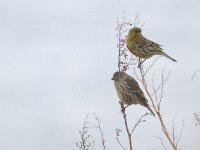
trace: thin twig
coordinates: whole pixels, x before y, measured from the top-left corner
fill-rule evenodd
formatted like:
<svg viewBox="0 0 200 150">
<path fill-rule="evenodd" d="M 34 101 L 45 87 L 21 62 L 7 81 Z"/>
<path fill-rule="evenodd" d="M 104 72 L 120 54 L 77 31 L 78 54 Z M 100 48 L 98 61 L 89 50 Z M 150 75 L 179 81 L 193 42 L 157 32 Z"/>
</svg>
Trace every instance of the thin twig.
<svg viewBox="0 0 200 150">
<path fill-rule="evenodd" d="M 167 149 L 161 137 L 155 136 L 153 136 L 159 139 L 161 143 L 165 150 L 167 150 Z"/>
<path fill-rule="evenodd" d="M 179 134 L 178 139 L 176 141 L 176 147 L 178 147 L 178 144 L 182 136 L 183 131 L 184 127 L 184 121 L 182 121 L 182 125 L 181 130 Z"/>
<path fill-rule="evenodd" d="M 195 121 L 196 121 L 195 125 L 198 126 L 199 125 L 200 127 L 200 113 L 198 112 L 194 113 L 193 113 Z"/>
<path fill-rule="evenodd" d="M 145 122 L 146 120 L 142 119 L 148 115 L 150 114 L 148 113 L 146 113 L 140 117 L 132 129 L 131 134 L 134 132 L 137 127 L 141 122 Z"/>
<path fill-rule="evenodd" d="M 153 87 L 152 87 L 154 92 L 150 95 L 153 96 L 155 96 L 157 93 L 162 87 L 162 86 L 166 85 L 165 84 L 168 80 L 171 72 L 169 71 L 166 77 L 164 79 L 164 74 L 161 75 L 163 76 L 161 82 L 158 86 L 159 87 L 155 88 L 154 83 L 154 78 L 152 83 Z"/>
<path fill-rule="evenodd" d="M 165 135 L 170 143 L 174 150 L 177 150 L 177 148 L 175 144 L 171 138 L 169 133 L 166 127 L 162 118 L 162 116 L 160 112 L 159 107 L 156 107 L 156 106 L 152 97 L 148 89 L 148 87 L 145 80 L 144 76 L 144 72 L 143 67 L 142 65 L 139 69 L 140 69 L 141 79 L 142 77 L 142 83 L 145 90 L 152 104 L 152 106 L 156 113 L 160 122 L 162 130 Z"/>
<path fill-rule="evenodd" d="M 160 108 L 160 107 L 163 95 L 163 91 L 164 85 L 168 79 L 170 75 L 170 72 L 168 72 L 168 74 L 166 78 L 164 76 L 165 67 L 164 69 L 163 67 L 161 79 L 161 83 L 160 86 L 161 84 L 160 89 L 160 97 L 157 107 L 158 105 L 159 110 Z"/>
<path fill-rule="evenodd" d="M 192 77 L 192 81 L 196 76 L 199 71 L 200 73 L 200 69 L 198 69 L 193 73 Z"/>
<path fill-rule="evenodd" d="M 124 103 L 119 102 L 121 107 L 121 111 L 123 115 L 124 121 L 125 126 L 128 137 L 130 150 L 132 150 L 132 140 L 131 133 L 130 133 L 127 121 L 127 116 L 125 112 L 125 108 L 123 104 Z"/>
<path fill-rule="evenodd" d="M 101 135 L 101 143 L 103 147 L 104 150 L 106 150 L 106 148 L 105 141 L 106 141 L 104 137 L 104 134 L 101 127 L 101 122 L 96 114 L 94 113 L 95 118 L 97 122 L 97 126 L 96 127 L 99 131 Z"/>
<path fill-rule="evenodd" d="M 159 59 L 160 58 L 162 57 L 160 56 L 161 57 L 156 57 L 156 59 L 154 59 L 154 60 L 147 68 L 144 72 L 144 76 L 152 69 L 155 64 Z"/>
<path fill-rule="evenodd" d="M 76 142 L 76 147 L 80 149 L 81 150 L 89 150 L 90 148 L 91 147 L 92 147 L 94 143 L 93 139 L 91 142 L 91 137 L 92 137 L 88 132 L 89 126 L 88 128 L 89 122 L 86 120 L 88 119 L 88 115 L 86 115 L 84 123 L 82 127 L 82 130 L 79 131 L 80 136 L 81 140 L 80 142 Z"/>
<path fill-rule="evenodd" d="M 172 128 L 172 135 L 171 135 L 173 139 L 174 144 L 176 140 L 175 129 L 175 119 L 173 119 Z"/>
<path fill-rule="evenodd" d="M 116 129 L 116 139 L 119 144 L 123 150 L 127 150 L 125 148 L 121 143 L 119 139 L 120 135 L 120 133 L 123 131 L 119 129 Z"/>
</svg>

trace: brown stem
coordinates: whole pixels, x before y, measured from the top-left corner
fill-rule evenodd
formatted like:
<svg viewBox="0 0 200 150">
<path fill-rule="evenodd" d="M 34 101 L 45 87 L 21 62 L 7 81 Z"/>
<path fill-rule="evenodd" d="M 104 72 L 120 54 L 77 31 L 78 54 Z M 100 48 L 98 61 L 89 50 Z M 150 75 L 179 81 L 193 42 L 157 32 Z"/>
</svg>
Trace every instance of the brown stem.
<svg viewBox="0 0 200 150">
<path fill-rule="evenodd" d="M 132 150 L 132 137 L 128 126 L 127 119 L 125 111 L 125 107 L 124 107 L 123 103 L 119 102 L 121 107 L 121 111 L 123 115 L 125 126 L 128 137 L 130 150 Z"/>
<path fill-rule="evenodd" d="M 157 108 L 150 93 L 148 90 L 148 87 L 145 80 L 144 75 L 144 71 L 142 67 L 140 68 L 140 72 L 142 79 L 142 83 L 147 94 L 150 99 L 151 102 L 154 110 L 155 110 L 156 113 L 160 122 L 162 130 L 165 135 L 170 143 L 174 150 L 177 150 L 177 146 L 176 145 L 171 138 L 169 133 L 165 125 L 160 112 L 160 106 L 157 106 Z"/>
</svg>

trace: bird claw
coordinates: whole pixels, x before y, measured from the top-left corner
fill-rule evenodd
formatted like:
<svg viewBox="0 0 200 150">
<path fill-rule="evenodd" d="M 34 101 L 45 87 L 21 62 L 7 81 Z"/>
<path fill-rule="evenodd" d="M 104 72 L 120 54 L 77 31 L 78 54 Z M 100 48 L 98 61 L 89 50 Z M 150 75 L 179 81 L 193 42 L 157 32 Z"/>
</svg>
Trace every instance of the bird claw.
<svg viewBox="0 0 200 150">
<path fill-rule="evenodd" d="M 121 112 L 124 113 L 127 107 L 131 105 L 124 106 L 124 104 L 120 101 L 119 101 L 121 108 Z"/>
<path fill-rule="evenodd" d="M 139 61 L 138 66 L 139 70 L 141 67 L 142 62 L 141 64 Z"/>
<path fill-rule="evenodd" d="M 144 63 L 146 59 L 142 60 L 140 59 L 142 58 L 139 58 L 138 67 L 140 69 L 142 65 L 142 63 Z"/>
<path fill-rule="evenodd" d="M 119 101 L 121 108 L 121 112 L 123 112 L 124 113 L 126 108 L 129 106 L 124 106 L 122 102 L 120 101 Z"/>
</svg>

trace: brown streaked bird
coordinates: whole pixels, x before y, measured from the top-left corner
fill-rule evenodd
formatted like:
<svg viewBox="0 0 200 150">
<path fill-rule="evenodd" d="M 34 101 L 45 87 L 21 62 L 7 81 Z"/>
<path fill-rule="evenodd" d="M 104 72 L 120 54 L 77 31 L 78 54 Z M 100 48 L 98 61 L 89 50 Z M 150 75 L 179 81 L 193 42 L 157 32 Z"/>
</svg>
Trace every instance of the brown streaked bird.
<svg viewBox="0 0 200 150">
<path fill-rule="evenodd" d="M 154 112 L 151 109 L 147 102 L 148 102 L 144 95 L 143 91 L 142 91 L 137 82 L 134 78 L 130 76 L 126 73 L 121 71 L 116 71 L 118 72 L 115 72 L 112 78 L 113 81 L 114 79 L 114 85 L 116 89 L 118 97 L 119 97 L 120 101 L 124 104 L 128 105 L 135 104 L 139 104 L 145 107 L 155 116 Z"/>
<path fill-rule="evenodd" d="M 142 30 L 140 28 L 136 27 L 135 27 L 131 29 L 130 29 L 126 37 L 126 44 L 129 51 L 134 55 L 140 58 L 148 59 L 154 55 L 162 55 L 175 62 L 176 62 L 176 60 L 165 53 L 161 47 L 162 46 L 142 36 Z"/>
</svg>

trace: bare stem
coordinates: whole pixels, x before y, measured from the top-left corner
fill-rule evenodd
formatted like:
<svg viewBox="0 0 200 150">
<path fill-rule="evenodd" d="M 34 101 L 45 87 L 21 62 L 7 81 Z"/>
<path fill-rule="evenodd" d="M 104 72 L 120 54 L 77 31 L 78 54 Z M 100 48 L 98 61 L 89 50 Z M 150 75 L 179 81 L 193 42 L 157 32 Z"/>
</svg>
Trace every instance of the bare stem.
<svg viewBox="0 0 200 150">
<path fill-rule="evenodd" d="M 196 122 L 196 124 L 195 122 L 196 126 L 200 126 L 200 113 L 198 112 L 194 113 L 193 112 L 194 118 Z"/>
<path fill-rule="evenodd" d="M 88 128 L 89 122 L 86 120 L 88 119 L 88 115 L 86 115 L 84 123 L 82 127 L 82 130 L 79 131 L 81 141 L 80 139 L 80 142 L 76 142 L 76 147 L 80 149 L 81 150 L 88 150 L 93 146 L 94 142 L 95 141 L 91 140 L 91 138 L 92 136 L 88 133 L 89 127 Z"/>
<path fill-rule="evenodd" d="M 192 78 L 192 80 L 196 77 L 198 72 L 200 72 L 200 69 L 198 69 L 193 73 Z"/>
<path fill-rule="evenodd" d="M 167 150 L 167 149 L 161 137 L 155 136 L 153 136 L 159 139 L 161 143 L 165 150 Z"/>
<path fill-rule="evenodd" d="M 96 114 L 94 113 L 95 118 L 97 122 L 97 126 L 95 126 L 99 131 L 101 135 L 101 143 L 104 150 L 106 150 L 106 145 L 105 144 L 106 140 L 105 140 L 103 131 L 101 127 L 101 122 Z"/>
<path fill-rule="evenodd" d="M 123 150 L 127 150 L 126 149 L 121 143 L 119 139 L 120 135 L 120 133 L 123 131 L 119 129 L 116 129 L 116 139 L 119 144 Z"/>
<path fill-rule="evenodd" d="M 128 137 L 130 150 L 132 150 L 132 138 L 131 133 L 128 126 L 127 119 L 125 111 L 125 107 L 124 107 L 123 103 L 119 102 L 121 107 L 121 111 L 123 115 L 124 121 L 125 126 Z"/>
<path fill-rule="evenodd" d="M 131 134 L 134 132 L 137 127 L 141 122 L 145 122 L 147 120 L 144 120 L 144 117 L 148 116 L 150 114 L 146 113 L 140 117 L 133 128 L 132 129 Z"/>
<path fill-rule="evenodd" d="M 142 83 L 145 90 L 151 102 L 152 106 L 158 117 L 162 130 L 165 135 L 170 143 L 174 150 L 177 150 L 177 146 L 171 137 L 170 134 L 165 125 L 160 111 L 160 105 L 161 99 L 158 105 L 156 105 L 148 89 L 148 85 L 146 83 L 145 76 L 144 78 L 145 73 L 144 75 L 144 70 L 142 66 L 138 69 L 140 69 L 141 79 L 142 77 Z"/>
</svg>

